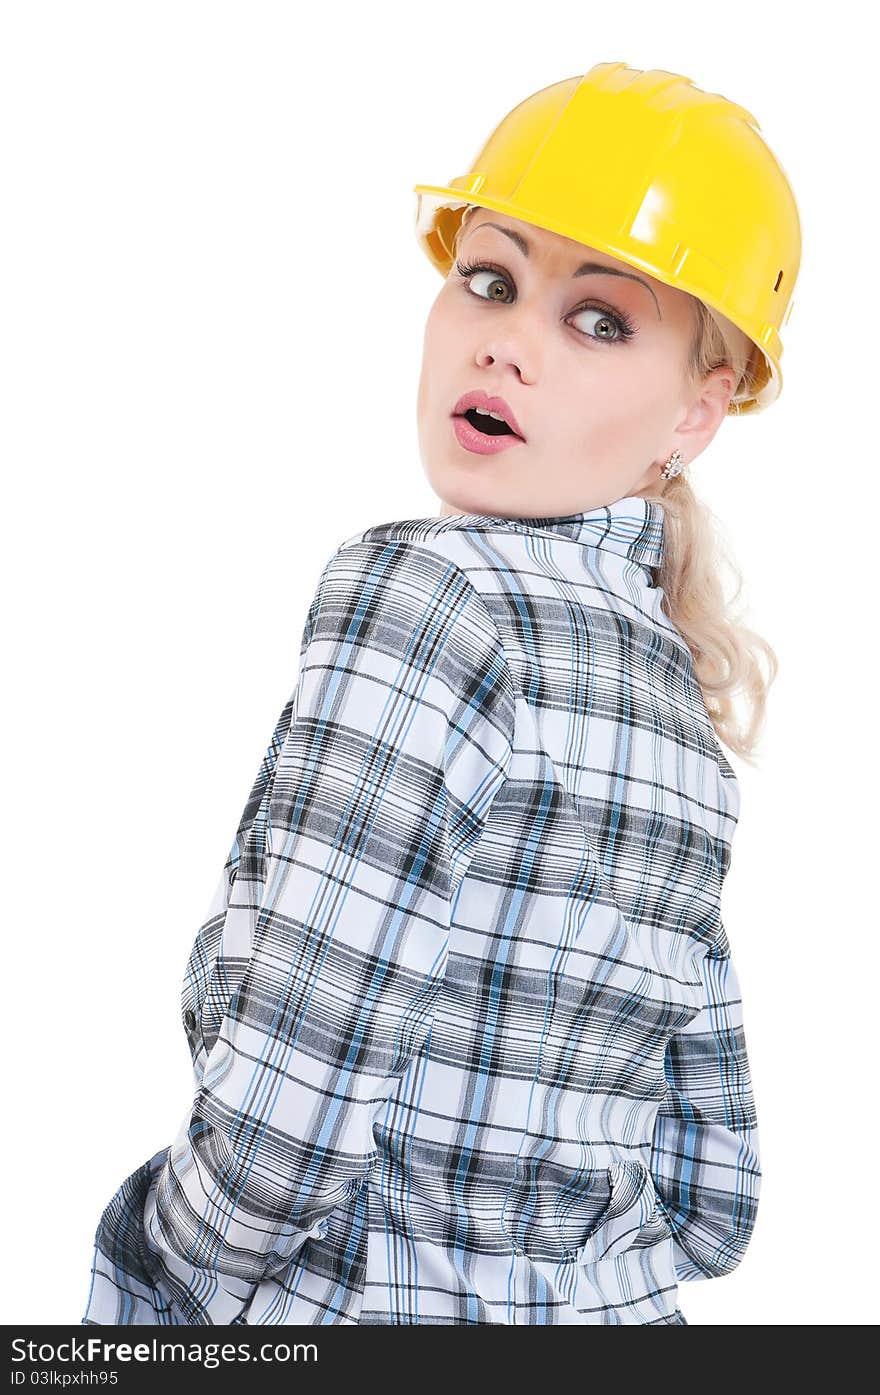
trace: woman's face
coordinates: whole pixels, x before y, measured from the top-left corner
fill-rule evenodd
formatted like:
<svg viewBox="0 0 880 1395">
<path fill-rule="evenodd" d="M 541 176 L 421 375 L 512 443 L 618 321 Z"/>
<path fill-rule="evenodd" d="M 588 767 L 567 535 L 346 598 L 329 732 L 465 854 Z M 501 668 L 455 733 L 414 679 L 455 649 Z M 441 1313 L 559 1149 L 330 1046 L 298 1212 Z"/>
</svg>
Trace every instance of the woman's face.
<svg viewBox="0 0 880 1395">
<path fill-rule="evenodd" d="M 469 220 L 459 244 L 459 256 L 432 307 L 426 323 L 418 398 L 419 449 L 429 482 L 443 503 L 442 515 L 460 512 L 529 517 L 565 515 L 601 506 L 627 495 L 663 490 L 659 472 L 675 447 L 686 465 L 708 444 L 724 417 L 735 385 L 732 370 L 722 367 L 689 389 L 683 373 L 696 325 L 693 297 L 581 243 L 481 207 Z M 472 391 L 503 400 L 515 418 L 519 435 L 505 435 L 500 450 L 456 414 L 462 396 Z M 461 276 L 461 265 L 485 267 Z"/>
</svg>

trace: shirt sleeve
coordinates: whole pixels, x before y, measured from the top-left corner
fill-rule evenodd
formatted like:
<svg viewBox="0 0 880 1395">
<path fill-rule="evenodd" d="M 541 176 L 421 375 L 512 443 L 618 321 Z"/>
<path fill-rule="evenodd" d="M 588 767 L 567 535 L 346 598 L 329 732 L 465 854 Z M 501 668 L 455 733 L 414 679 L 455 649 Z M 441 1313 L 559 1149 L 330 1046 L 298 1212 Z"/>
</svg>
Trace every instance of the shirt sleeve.
<svg viewBox="0 0 880 1395">
<path fill-rule="evenodd" d="M 731 1271 L 742 1258 L 755 1225 L 761 1178 L 757 1121 L 744 1029 L 740 986 L 723 923 L 702 960 L 702 1004 L 696 1015 L 668 1043 L 665 1055 L 667 1091 L 656 1118 L 652 1146 L 652 1169 L 660 1203 L 672 1228 L 674 1263 L 679 1280 L 696 1280 L 721 1276 Z"/>
<path fill-rule="evenodd" d="M 485 605 L 461 570 L 425 549 L 399 540 L 346 543 L 331 559 L 321 577 L 303 650 L 296 705 L 277 757 L 266 807 L 265 880 L 251 921 L 250 952 L 206 1055 L 194 1098 L 173 1142 L 126 1179 L 98 1226 L 92 1290 L 84 1323 L 153 1322 L 220 1325 L 238 1320 L 259 1282 L 282 1273 L 308 1238 L 324 1234 L 330 1214 L 365 1181 L 378 1157 L 372 1124 L 426 1041 L 445 972 L 452 905 L 512 757 L 514 693 L 501 642 Z"/>
<path fill-rule="evenodd" d="M 180 1007 L 197 1083 L 202 1076 L 207 1052 L 215 1041 L 231 997 L 246 968 L 252 942 L 254 917 L 260 904 L 265 883 L 268 847 L 268 813 L 278 759 L 296 713 L 298 684 L 281 711 L 247 799 L 234 838 L 207 911 L 188 956 L 181 992 Z M 301 641 L 299 661 L 301 669 L 313 628 L 317 596 L 309 607 Z"/>
</svg>

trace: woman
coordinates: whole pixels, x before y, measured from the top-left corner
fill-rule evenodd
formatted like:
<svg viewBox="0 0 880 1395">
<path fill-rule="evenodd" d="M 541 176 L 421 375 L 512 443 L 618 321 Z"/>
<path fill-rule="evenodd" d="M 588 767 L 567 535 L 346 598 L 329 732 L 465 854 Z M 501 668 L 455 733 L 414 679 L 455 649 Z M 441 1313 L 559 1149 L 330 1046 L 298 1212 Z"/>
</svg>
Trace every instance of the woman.
<svg viewBox="0 0 880 1395">
<path fill-rule="evenodd" d="M 683 1324 L 678 1281 L 726 1274 L 740 1261 L 755 1225 L 760 1181 L 757 1124 L 739 990 L 719 905 L 740 798 L 722 743 L 749 759 L 767 692 L 755 655 L 766 644 L 725 616 L 707 515 L 683 473 L 729 414 L 766 407 L 781 389 L 779 332 L 799 267 L 799 223 L 790 187 L 747 112 L 675 75 L 604 64 L 528 98 L 502 121 L 468 174 L 443 187 L 419 186 L 418 237 L 445 279 L 427 322 L 417 411 L 423 464 L 442 505 L 440 516 L 374 525 L 342 543 L 325 566 L 305 623 L 298 681 L 265 754 L 213 902 L 190 956 L 181 1005 L 195 1070 L 195 1099 L 174 1140 L 124 1180 L 99 1223 L 85 1323 Z M 744 688 L 752 722 L 739 732 L 731 699 Z"/>
</svg>

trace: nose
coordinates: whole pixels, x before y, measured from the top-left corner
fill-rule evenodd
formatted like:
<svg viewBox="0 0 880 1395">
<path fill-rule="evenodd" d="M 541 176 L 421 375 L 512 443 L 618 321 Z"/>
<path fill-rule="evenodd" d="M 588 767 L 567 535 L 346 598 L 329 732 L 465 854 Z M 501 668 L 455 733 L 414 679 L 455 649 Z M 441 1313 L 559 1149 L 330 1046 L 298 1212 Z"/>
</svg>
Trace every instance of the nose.
<svg viewBox="0 0 880 1395">
<path fill-rule="evenodd" d="M 475 354 L 475 361 L 481 367 L 496 365 L 502 367 L 511 366 L 523 383 L 534 382 L 534 368 L 531 356 L 520 340 L 509 333 L 503 336 L 496 336 L 481 346 Z"/>
</svg>

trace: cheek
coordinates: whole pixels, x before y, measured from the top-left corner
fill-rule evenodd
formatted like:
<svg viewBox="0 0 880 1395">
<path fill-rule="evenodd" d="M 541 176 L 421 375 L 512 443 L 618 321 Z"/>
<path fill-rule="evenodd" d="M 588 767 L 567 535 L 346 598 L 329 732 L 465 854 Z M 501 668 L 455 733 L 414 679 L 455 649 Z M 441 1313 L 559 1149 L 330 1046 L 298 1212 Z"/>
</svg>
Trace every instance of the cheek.
<svg viewBox="0 0 880 1395">
<path fill-rule="evenodd" d="M 558 446 L 567 440 L 576 446 L 587 434 L 595 439 L 596 433 L 616 430 L 622 421 L 632 419 L 634 412 L 634 385 L 632 372 L 626 373 L 624 363 L 614 361 L 610 350 L 605 352 L 584 347 L 580 352 L 562 354 L 555 363 L 542 363 L 548 390 L 541 393 L 542 402 L 540 414 L 547 433 Z"/>
<path fill-rule="evenodd" d="M 567 415 L 571 423 L 578 419 L 588 426 L 616 426 L 625 422 L 630 432 L 638 434 L 640 426 L 649 431 L 652 422 L 668 413 L 669 407 L 679 388 L 678 371 L 669 354 L 652 352 L 645 349 L 636 352 L 634 346 L 623 346 L 618 350 L 596 351 L 588 349 L 584 351 L 587 361 L 575 374 L 569 374 L 567 389 L 556 402 L 563 416 Z"/>
<path fill-rule="evenodd" d="M 422 350 L 423 373 L 428 372 L 434 377 L 441 376 L 455 342 L 455 337 L 448 312 L 440 299 L 437 300 L 429 313 L 425 325 Z"/>
<path fill-rule="evenodd" d="M 627 352 L 624 348 L 616 362 L 595 363 L 599 356 L 586 349 L 589 362 L 563 381 L 556 379 L 552 394 L 541 400 L 541 441 L 548 458 L 568 468 L 573 460 L 579 461 L 586 457 L 601 459 L 610 463 L 630 464 L 633 458 L 650 457 L 654 452 L 658 433 L 664 430 L 668 420 L 671 389 L 650 370 L 623 362 Z"/>
<path fill-rule="evenodd" d="M 447 400 L 456 388 L 461 391 L 461 372 L 456 368 L 461 359 L 463 337 L 456 327 L 447 302 L 441 292 L 427 316 L 423 335 L 421 368 L 419 380 L 417 410 L 432 419 L 447 406 Z"/>
</svg>

